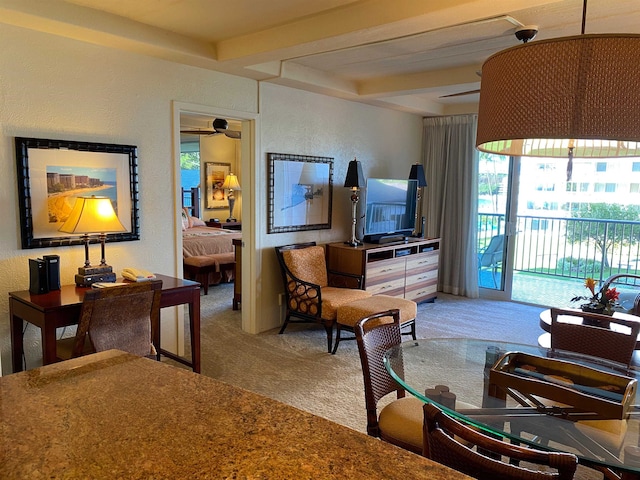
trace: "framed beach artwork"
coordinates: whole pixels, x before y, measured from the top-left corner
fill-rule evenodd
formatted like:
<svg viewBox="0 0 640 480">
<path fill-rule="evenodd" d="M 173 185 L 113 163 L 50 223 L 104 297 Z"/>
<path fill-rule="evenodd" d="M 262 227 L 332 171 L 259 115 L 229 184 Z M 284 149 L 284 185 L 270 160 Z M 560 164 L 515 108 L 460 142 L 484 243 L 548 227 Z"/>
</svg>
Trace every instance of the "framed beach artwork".
<svg viewBox="0 0 640 480">
<path fill-rule="evenodd" d="M 139 240 L 138 178 L 137 173 L 137 150 L 136 146 L 16 137 L 15 141 L 22 245 L 22 249 L 82 244 L 81 236 L 59 232 L 78 196 L 107 196 L 111 201 L 120 221 L 127 231 L 121 233 L 107 234 L 107 242 Z"/>
<path fill-rule="evenodd" d="M 269 171 L 268 198 L 268 221 L 267 234 L 308 230 L 331 229 L 333 166 L 333 158 L 273 153 L 268 153 Z"/>
</svg>

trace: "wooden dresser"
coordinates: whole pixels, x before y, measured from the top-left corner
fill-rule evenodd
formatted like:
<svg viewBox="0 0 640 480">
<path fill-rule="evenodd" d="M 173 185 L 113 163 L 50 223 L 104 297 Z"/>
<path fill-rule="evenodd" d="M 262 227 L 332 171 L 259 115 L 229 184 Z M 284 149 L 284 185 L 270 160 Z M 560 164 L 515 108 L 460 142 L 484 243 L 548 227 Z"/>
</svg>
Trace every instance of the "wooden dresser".
<svg viewBox="0 0 640 480">
<path fill-rule="evenodd" d="M 388 244 L 366 244 L 356 247 L 352 247 L 343 243 L 332 243 L 327 245 L 327 264 L 329 269 L 334 271 L 362 276 L 364 280 L 363 288 L 374 294 L 383 294 L 412 300 L 418 302 L 434 299 L 437 295 L 438 267 L 440 238 L 425 239 L 409 238 L 407 242 Z"/>
</svg>

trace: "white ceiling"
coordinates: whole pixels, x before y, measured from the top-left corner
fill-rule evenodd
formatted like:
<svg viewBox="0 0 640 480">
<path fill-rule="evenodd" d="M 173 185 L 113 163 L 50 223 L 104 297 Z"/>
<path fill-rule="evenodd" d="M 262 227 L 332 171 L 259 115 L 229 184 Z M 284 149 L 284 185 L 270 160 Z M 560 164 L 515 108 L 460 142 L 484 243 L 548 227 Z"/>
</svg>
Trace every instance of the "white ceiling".
<svg viewBox="0 0 640 480">
<path fill-rule="evenodd" d="M 289 0 L 16 0 L 0 0 L 0 22 L 6 23 L 214 70 L 427 116 L 475 112 L 477 108 L 478 94 L 441 98 L 446 95 L 480 88 L 479 71 L 484 60 L 493 53 L 519 43 L 513 34 L 517 26 L 533 24 L 540 26 L 535 40 L 581 34 L 582 0 Z M 640 33 L 640 0 L 589 0 L 585 33 Z"/>
</svg>

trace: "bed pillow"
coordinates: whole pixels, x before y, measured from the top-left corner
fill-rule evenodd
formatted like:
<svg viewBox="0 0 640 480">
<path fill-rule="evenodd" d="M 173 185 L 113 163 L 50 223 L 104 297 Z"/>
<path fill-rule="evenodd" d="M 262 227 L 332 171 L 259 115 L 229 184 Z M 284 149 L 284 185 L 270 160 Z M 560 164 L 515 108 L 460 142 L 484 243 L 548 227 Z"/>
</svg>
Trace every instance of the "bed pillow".
<svg viewBox="0 0 640 480">
<path fill-rule="evenodd" d="M 189 228 L 189 218 L 188 214 L 184 208 L 183 207 L 182 214 L 182 229 L 183 231 Z"/>
<path fill-rule="evenodd" d="M 205 226 L 206 226 L 206 223 L 202 220 L 200 218 L 194 217 L 189 217 L 189 221 L 190 227 Z"/>
</svg>

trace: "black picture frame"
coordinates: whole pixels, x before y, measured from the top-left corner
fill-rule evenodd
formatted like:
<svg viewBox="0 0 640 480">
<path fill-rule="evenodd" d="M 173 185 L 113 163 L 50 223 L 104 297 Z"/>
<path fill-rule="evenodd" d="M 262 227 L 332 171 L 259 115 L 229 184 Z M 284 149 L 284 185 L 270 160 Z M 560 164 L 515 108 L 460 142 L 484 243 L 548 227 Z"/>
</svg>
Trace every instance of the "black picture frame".
<svg viewBox="0 0 640 480">
<path fill-rule="evenodd" d="M 65 234 L 57 231 L 63 222 L 56 213 L 69 209 L 69 197 L 90 193 L 99 195 L 101 191 L 111 197 L 119 219 L 127 231 L 120 233 L 107 233 L 107 242 L 140 240 L 137 153 L 137 146 L 36 138 L 16 137 L 15 142 L 20 218 L 21 243 L 23 249 L 54 247 L 83 244 L 81 236 Z M 64 183 L 54 184 L 55 179 L 66 177 Z M 99 178 L 88 176 L 92 172 L 96 172 Z M 79 177 L 82 181 L 76 189 L 76 181 Z M 98 243 L 97 235 L 90 243 Z M 54 197 L 59 204 L 54 205 Z"/>
<path fill-rule="evenodd" d="M 332 213 L 333 158 L 277 153 L 268 153 L 269 173 L 268 196 L 268 234 L 309 230 L 330 229 Z"/>
</svg>

